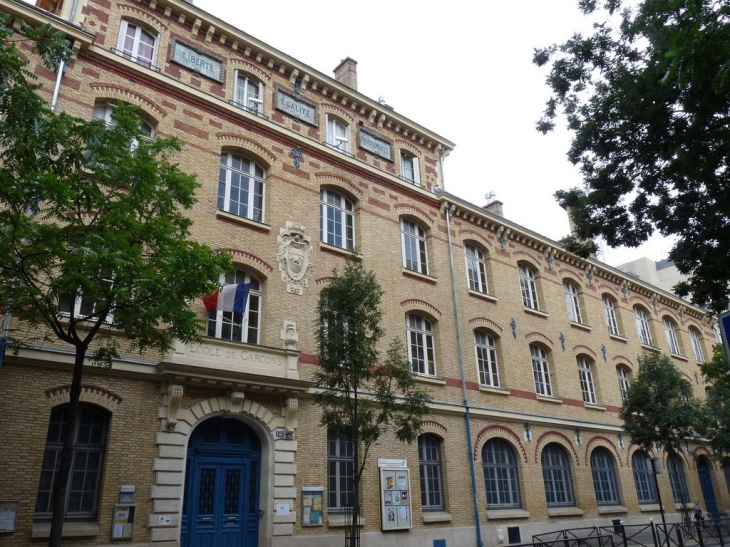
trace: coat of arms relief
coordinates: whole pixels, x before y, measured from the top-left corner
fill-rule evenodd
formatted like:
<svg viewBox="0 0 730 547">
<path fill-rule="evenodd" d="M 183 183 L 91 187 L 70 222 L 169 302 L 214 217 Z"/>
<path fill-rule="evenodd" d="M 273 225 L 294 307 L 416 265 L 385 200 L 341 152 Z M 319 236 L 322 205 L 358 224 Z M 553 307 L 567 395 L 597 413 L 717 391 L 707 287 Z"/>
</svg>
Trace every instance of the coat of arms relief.
<svg viewBox="0 0 730 547">
<path fill-rule="evenodd" d="M 312 272 L 311 254 L 312 246 L 310 237 L 305 234 L 305 230 L 303 226 L 287 221 L 285 228 L 280 228 L 277 239 L 279 248 L 277 259 L 282 276 L 282 280 L 287 283 L 287 292 L 302 295 Z"/>
</svg>

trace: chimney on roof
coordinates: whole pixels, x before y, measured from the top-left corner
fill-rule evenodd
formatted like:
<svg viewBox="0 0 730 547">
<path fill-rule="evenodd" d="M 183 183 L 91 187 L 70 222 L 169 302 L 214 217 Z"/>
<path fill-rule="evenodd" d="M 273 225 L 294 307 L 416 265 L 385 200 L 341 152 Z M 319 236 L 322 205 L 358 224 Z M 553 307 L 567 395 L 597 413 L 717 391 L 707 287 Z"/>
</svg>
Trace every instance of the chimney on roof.
<svg viewBox="0 0 730 547">
<path fill-rule="evenodd" d="M 492 213 L 501 217 L 504 217 L 503 210 L 503 202 L 498 200 L 494 200 L 484 205 L 484 209 Z"/>
<path fill-rule="evenodd" d="M 345 57 L 334 70 L 335 80 L 354 90 L 357 90 L 357 68 L 356 70 L 357 61 L 349 57 Z"/>
</svg>

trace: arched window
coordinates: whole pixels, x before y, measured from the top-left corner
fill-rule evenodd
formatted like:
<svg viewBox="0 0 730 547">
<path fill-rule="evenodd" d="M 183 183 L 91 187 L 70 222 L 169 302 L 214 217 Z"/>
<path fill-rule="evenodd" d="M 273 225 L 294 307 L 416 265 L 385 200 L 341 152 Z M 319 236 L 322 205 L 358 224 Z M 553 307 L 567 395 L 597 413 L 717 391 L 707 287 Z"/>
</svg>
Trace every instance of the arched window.
<svg viewBox="0 0 730 547">
<path fill-rule="evenodd" d="M 442 475 L 441 444 L 439 439 L 433 435 L 429 434 L 422 434 L 418 439 L 420 480 L 421 492 L 421 502 L 423 511 L 440 511 L 444 509 L 444 501 Z"/>
<path fill-rule="evenodd" d="M 103 121 L 109 126 L 116 126 L 117 122 L 113 117 L 114 105 L 109 104 L 101 102 L 103 103 L 95 103 L 93 111 L 93 119 Z M 142 118 L 139 119 L 140 125 L 139 127 L 143 135 L 142 139 L 148 141 L 154 136 L 155 130 L 153 126 Z M 132 152 L 136 149 L 139 143 L 135 138 L 130 143 L 129 148 Z"/>
<path fill-rule="evenodd" d="M 649 346 L 653 346 L 653 342 L 649 325 L 649 319 L 644 309 L 638 306 L 634 306 L 634 314 L 637 331 L 641 344 Z"/>
<path fill-rule="evenodd" d="M 620 501 L 617 478 L 613 458 L 608 450 L 599 446 L 591 454 L 590 462 L 597 504 L 600 506 L 611 505 L 620 505 Z"/>
<path fill-rule="evenodd" d="M 353 506 L 354 495 L 353 480 L 355 467 L 353 442 L 350 436 L 344 433 L 338 434 L 328 431 L 328 513 L 340 513 L 345 512 Z"/>
<path fill-rule="evenodd" d="M 531 361 L 536 394 L 549 397 L 553 397 L 553 393 L 550 376 L 547 352 L 540 346 L 536 344 L 530 344 Z"/>
<path fill-rule="evenodd" d="M 539 310 L 539 306 L 536 281 L 535 274 L 532 268 L 524 264 L 519 264 L 518 268 L 522 299 L 524 307 L 532 309 Z"/>
<path fill-rule="evenodd" d="M 411 368 L 414 373 L 427 376 L 435 376 L 435 348 L 434 343 L 433 328 L 430 322 L 420 315 L 413 313 L 406 314 L 407 337 L 408 341 L 408 357 L 411 364 Z"/>
<path fill-rule="evenodd" d="M 427 252 L 426 231 L 410 219 L 401 219 L 400 223 L 401 227 L 402 253 L 403 267 L 409 270 L 417 272 L 426 275 L 429 273 Z"/>
<path fill-rule="evenodd" d="M 223 152 L 221 156 L 219 176 L 218 209 L 232 214 L 259 222 L 263 222 L 265 182 L 265 173 L 263 168 L 254 162 L 239 154 L 231 152 Z"/>
<path fill-rule="evenodd" d="M 209 312 L 208 327 L 208 336 L 228 340 L 253 344 L 259 344 L 262 293 L 260 281 L 247 272 L 240 270 L 235 271 L 222 275 L 220 281 L 221 285 L 244 284 L 250 284 L 246 305 L 243 312 L 226 312 L 215 310 Z"/>
<path fill-rule="evenodd" d="M 235 96 L 234 105 L 249 112 L 260 116 L 264 114 L 263 100 L 264 96 L 264 87 L 263 83 L 244 72 L 238 71 L 236 79 L 234 92 Z"/>
<path fill-rule="evenodd" d="M 616 367 L 617 372 L 618 382 L 620 392 L 622 400 L 626 400 L 628 392 L 630 385 L 630 377 L 628 369 L 624 366 L 620 365 Z"/>
<path fill-rule="evenodd" d="M 517 464 L 514 452 L 510 446 L 503 440 L 494 438 L 488 441 L 482 449 L 482 461 L 485 484 L 487 509 L 493 509 L 519 508 L 521 506 Z"/>
<path fill-rule="evenodd" d="M 702 345 L 701 334 L 697 329 L 693 327 L 689 327 L 689 332 L 691 343 L 696 360 L 699 363 L 704 363 L 705 360 Z"/>
<path fill-rule="evenodd" d="M 139 25 L 122 19 L 121 23 L 119 37 L 117 45 L 117 52 L 124 57 L 145 67 L 158 69 L 154 66 L 157 46 L 157 36 Z"/>
<path fill-rule="evenodd" d="M 541 456 L 541 460 L 547 505 L 549 507 L 575 506 L 570 466 L 569 461 L 564 448 L 557 444 L 551 443 L 544 448 Z"/>
<path fill-rule="evenodd" d="M 499 377 L 498 370 L 497 351 L 495 339 L 488 332 L 481 330 L 474 330 L 476 356 L 480 385 L 492 387 L 499 387 Z"/>
<path fill-rule="evenodd" d="M 667 458 L 667 465 L 670 482 L 675 503 L 689 503 L 690 499 L 685 474 L 681 460 L 679 456 L 675 454 L 669 454 Z"/>
<path fill-rule="evenodd" d="M 675 355 L 681 355 L 681 352 L 679 344 L 676 333 L 676 327 L 674 321 L 668 317 L 664 317 L 663 320 L 664 330 L 666 339 L 670 352 Z"/>
<path fill-rule="evenodd" d="M 632 457 L 632 467 L 638 500 L 640 504 L 653 504 L 658 503 L 658 499 L 655 486 L 651 462 L 645 453 L 641 451 L 636 451 Z"/>
<path fill-rule="evenodd" d="M 607 295 L 604 295 L 602 299 L 604 311 L 605 316 L 608 328 L 610 334 L 618 336 L 619 334 L 619 330 L 617 318 L 616 313 L 616 305 L 614 299 Z"/>
<path fill-rule="evenodd" d="M 109 420 L 109 414 L 101 408 L 80 402 L 70 476 L 68 480 L 65 505 L 65 520 L 96 520 Z M 68 405 L 54 408 L 51 415 L 46 441 L 35 511 L 35 521 L 50 521 L 52 514 L 52 491 L 56 475 L 59 470 L 61 453 L 66 432 L 66 417 L 70 409 Z"/>
<path fill-rule="evenodd" d="M 469 289 L 478 293 L 488 294 L 487 275 L 486 261 L 484 253 L 478 248 L 470 244 L 465 244 L 466 263 Z"/>
<path fill-rule="evenodd" d="M 326 143 L 329 147 L 349 155 L 350 151 L 349 126 L 340 119 L 330 115 L 327 115 L 326 126 Z"/>
<path fill-rule="evenodd" d="M 583 356 L 578 356 L 577 361 L 579 374 L 579 378 L 584 402 L 590 404 L 596 404 L 597 400 L 596 396 L 596 392 L 593 374 L 591 363 Z"/>
<path fill-rule="evenodd" d="M 578 294 L 578 289 L 571 281 L 564 281 L 564 289 L 567 311 L 569 319 L 573 322 L 582 323 L 582 318 Z"/>
<path fill-rule="evenodd" d="M 354 206 L 351 201 L 333 190 L 323 189 L 320 193 L 320 240 L 325 243 L 351 251 L 354 247 Z"/>
</svg>

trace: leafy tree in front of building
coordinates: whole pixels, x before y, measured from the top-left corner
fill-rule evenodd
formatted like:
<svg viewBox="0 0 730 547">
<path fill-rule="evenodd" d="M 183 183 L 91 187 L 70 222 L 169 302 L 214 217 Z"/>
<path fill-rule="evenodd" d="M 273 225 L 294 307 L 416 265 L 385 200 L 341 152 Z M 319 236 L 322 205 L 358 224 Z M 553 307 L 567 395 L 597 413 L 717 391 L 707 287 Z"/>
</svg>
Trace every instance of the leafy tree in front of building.
<svg viewBox="0 0 730 547">
<path fill-rule="evenodd" d="M 576 34 L 563 44 L 535 50 L 533 62 L 551 68 L 546 82 L 552 93 L 537 129 L 543 133 L 553 130 L 558 116 L 564 114 L 573 137 L 567 158 L 581 169 L 585 187 L 557 192 L 556 197 L 570 208 L 577 234 L 568 244 L 569 249 L 584 256 L 596 251 L 595 244 L 585 245 L 599 235 L 611 246 L 639 246 L 655 231 L 677 238 L 669 257 L 689 280 L 676 285 L 676 293 L 718 313 L 728 308 L 730 276 L 726 258 L 730 255 L 730 124 L 730 8 L 727 3 L 710 0 L 646 0 L 631 3 L 624 0 L 578 0 L 582 13 L 594 16 L 605 11 L 606 21 L 595 24 L 591 34 Z"/>
<path fill-rule="evenodd" d="M 317 332 L 319 347 L 319 368 L 314 378 L 315 392 L 313 400 L 321 409 L 321 425 L 334 435 L 344 435 L 352 444 L 354 455 L 353 489 L 352 506 L 346 536 L 349 546 L 355 547 L 359 538 L 358 517 L 360 513 L 360 485 L 370 449 L 383 435 L 390 434 L 402 442 L 411 443 L 417 439 L 430 401 L 428 394 L 417 386 L 402 341 L 393 339 L 383 359 L 378 349 L 383 336 L 381 302 L 383 291 L 372 271 L 366 271 L 357 257 L 349 257 L 341 274 L 336 271 L 330 283 L 322 290 L 317 310 L 320 323 Z"/>
<path fill-rule="evenodd" d="M 707 391 L 707 396 L 704 406 L 705 416 L 701 433 L 704 438 L 708 439 L 710 447 L 715 457 L 719 459 L 726 457 L 730 452 L 730 364 L 724 349 L 722 345 L 715 345 L 713 349 L 713 356 L 711 360 L 701 365 L 702 374 L 705 380 L 710 386 Z"/>
<path fill-rule="evenodd" d="M 37 348 L 46 344 L 70 347 L 73 368 L 63 448 L 53 487 L 50 545 L 60 546 L 84 368 L 90 363 L 109 366 L 122 348 L 158 354 L 170 350 L 176 339 L 185 341 L 197 338 L 202 325 L 189 303 L 217 288 L 219 276 L 230 264 L 227 257 L 189 239 L 191 222 L 184 212 L 193 206 L 198 185 L 194 176 L 182 172 L 174 161 L 182 146 L 176 139 L 146 139 L 133 108 L 119 104 L 114 110 L 113 124 L 83 120 L 50 111 L 17 44 L 24 41 L 32 43 L 48 66 L 69 56 L 64 37 L 48 28 L 12 30 L 10 17 L 0 13 L 0 257 L 0 309 L 13 315 L 15 328 L 8 333 L 11 349 Z"/>
</svg>

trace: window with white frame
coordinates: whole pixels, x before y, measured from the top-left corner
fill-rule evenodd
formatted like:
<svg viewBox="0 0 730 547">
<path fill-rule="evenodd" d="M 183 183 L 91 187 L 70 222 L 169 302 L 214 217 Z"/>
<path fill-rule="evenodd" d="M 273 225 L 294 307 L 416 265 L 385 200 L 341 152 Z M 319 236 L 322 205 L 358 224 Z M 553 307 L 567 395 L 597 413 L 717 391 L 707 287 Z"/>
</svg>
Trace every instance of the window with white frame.
<svg viewBox="0 0 730 547">
<path fill-rule="evenodd" d="M 406 315 L 407 336 L 408 342 L 408 358 L 411 364 L 411 370 L 418 375 L 431 376 L 436 376 L 435 365 L 435 352 L 433 330 L 431 323 L 423 317 L 417 314 L 411 313 Z"/>
<path fill-rule="evenodd" d="M 213 310 L 209 312 L 207 336 L 238 342 L 253 344 L 259 344 L 262 296 L 261 282 L 247 272 L 240 270 L 236 270 L 221 276 L 220 280 L 221 286 L 250 283 L 247 301 L 243 312 L 225 312 L 218 310 Z"/>
<path fill-rule="evenodd" d="M 693 327 L 689 327 L 689 332 L 691 343 L 696 360 L 699 363 L 704 363 L 705 360 L 702 345 L 701 336 L 698 330 Z"/>
<path fill-rule="evenodd" d="M 436 436 L 429 434 L 422 434 L 418 439 L 419 463 L 421 494 L 421 503 L 423 511 L 440 511 L 444 510 L 443 476 L 442 470 L 441 449 L 441 442 Z"/>
<path fill-rule="evenodd" d="M 582 323 L 582 319 L 577 287 L 571 281 L 564 281 L 564 289 L 567 311 L 570 321 L 577 323 Z"/>
<path fill-rule="evenodd" d="M 619 365 L 616 369 L 620 394 L 623 401 L 625 401 L 627 397 L 630 384 L 630 377 L 628 369 L 626 367 Z"/>
<path fill-rule="evenodd" d="M 486 261 L 484 253 L 478 248 L 470 244 L 465 244 L 465 249 L 467 272 L 468 277 L 469 289 L 473 291 L 488 294 Z"/>
<path fill-rule="evenodd" d="M 354 206 L 351 201 L 333 190 L 323 189 L 320 193 L 320 240 L 325 243 L 351 251 L 354 247 Z"/>
<path fill-rule="evenodd" d="M 417 157 L 406 152 L 401 152 L 401 175 L 404 180 L 418 186 L 420 183 L 419 162 Z"/>
<path fill-rule="evenodd" d="M 401 219 L 400 223 L 401 229 L 403 267 L 410 270 L 426 275 L 429 273 L 428 267 L 426 235 L 425 230 L 411 220 L 405 219 Z"/>
<path fill-rule="evenodd" d="M 534 270 L 525 264 L 519 264 L 518 268 L 522 299 L 524 307 L 537 310 L 539 309 L 536 280 Z"/>
<path fill-rule="evenodd" d="M 157 46 L 157 36 L 149 31 L 143 28 L 138 24 L 125 20 L 121 21 L 117 50 L 122 56 L 132 61 L 149 68 L 155 68 L 155 62 Z"/>
<path fill-rule="evenodd" d="M 263 168 L 254 162 L 239 154 L 231 152 L 222 152 L 221 157 L 219 175 L 218 201 L 217 205 L 218 209 L 232 214 L 259 222 L 264 222 L 265 173 Z"/>
<path fill-rule="evenodd" d="M 653 346 L 653 343 L 649 325 L 649 320 L 645 310 L 638 306 L 634 306 L 634 314 L 637 331 L 641 344 L 649 346 Z"/>
<path fill-rule="evenodd" d="M 114 280 L 111 274 L 108 272 L 100 272 L 98 277 L 94 280 L 94 285 L 86 294 L 79 292 L 59 298 L 58 307 L 59 314 L 82 320 L 96 320 L 101 314 L 106 312 L 106 316 L 104 320 L 107 323 L 113 323 L 113 311 L 108 310 L 108 299 L 113 289 Z"/>
<path fill-rule="evenodd" d="M 667 343 L 669 347 L 670 353 L 676 355 L 680 355 L 681 353 L 678 340 L 677 338 L 675 325 L 673 321 L 668 317 L 664 317 L 663 320 L 664 330 Z"/>
<path fill-rule="evenodd" d="M 497 350 L 495 340 L 490 334 L 485 331 L 479 330 L 474 330 L 476 356 L 479 376 L 480 385 L 491 387 L 499 387 L 498 363 L 497 358 Z"/>
<path fill-rule="evenodd" d="M 536 394 L 549 397 L 553 397 L 553 393 L 550 378 L 548 359 L 546 351 L 540 346 L 536 344 L 530 344 L 531 361 Z"/>
<path fill-rule="evenodd" d="M 95 103 L 93 110 L 93 119 L 103 121 L 109 126 L 116 126 L 117 121 L 112 117 L 114 106 L 106 103 Z M 154 127 L 150 124 L 140 117 L 140 130 L 144 133 L 143 140 L 150 140 L 154 135 Z M 130 150 L 134 150 L 139 143 L 135 140 L 130 143 Z"/>
<path fill-rule="evenodd" d="M 64 504 L 64 520 L 92 521 L 96 520 L 109 420 L 109 415 L 104 409 L 85 403 L 80 403 L 79 418 L 77 422 L 70 474 Z M 71 409 L 67 406 L 53 408 L 48 428 L 35 509 L 35 521 L 50 521 L 52 516 L 52 498 L 53 486 L 60 468 L 62 451 L 66 430 L 66 415 Z"/>
<path fill-rule="evenodd" d="M 617 318 L 615 310 L 616 308 L 614 300 L 608 295 L 604 295 L 602 299 L 605 316 L 609 332 L 612 335 L 619 336 L 619 331 Z"/>
<path fill-rule="evenodd" d="M 234 101 L 234 105 L 257 115 L 264 115 L 263 101 L 264 95 L 264 87 L 263 83 L 244 72 L 239 71 L 235 80 Z"/>
<path fill-rule="evenodd" d="M 596 396 L 596 392 L 594 380 L 591 363 L 584 356 L 579 356 L 577 359 L 578 370 L 583 399 L 584 402 L 590 404 L 596 404 L 597 401 Z"/>
<path fill-rule="evenodd" d="M 326 144 L 330 147 L 341 152 L 348 154 L 350 153 L 350 149 L 349 126 L 339 119 L 331 115 L 327 115 L 326 124 Z"/>
</svg>

